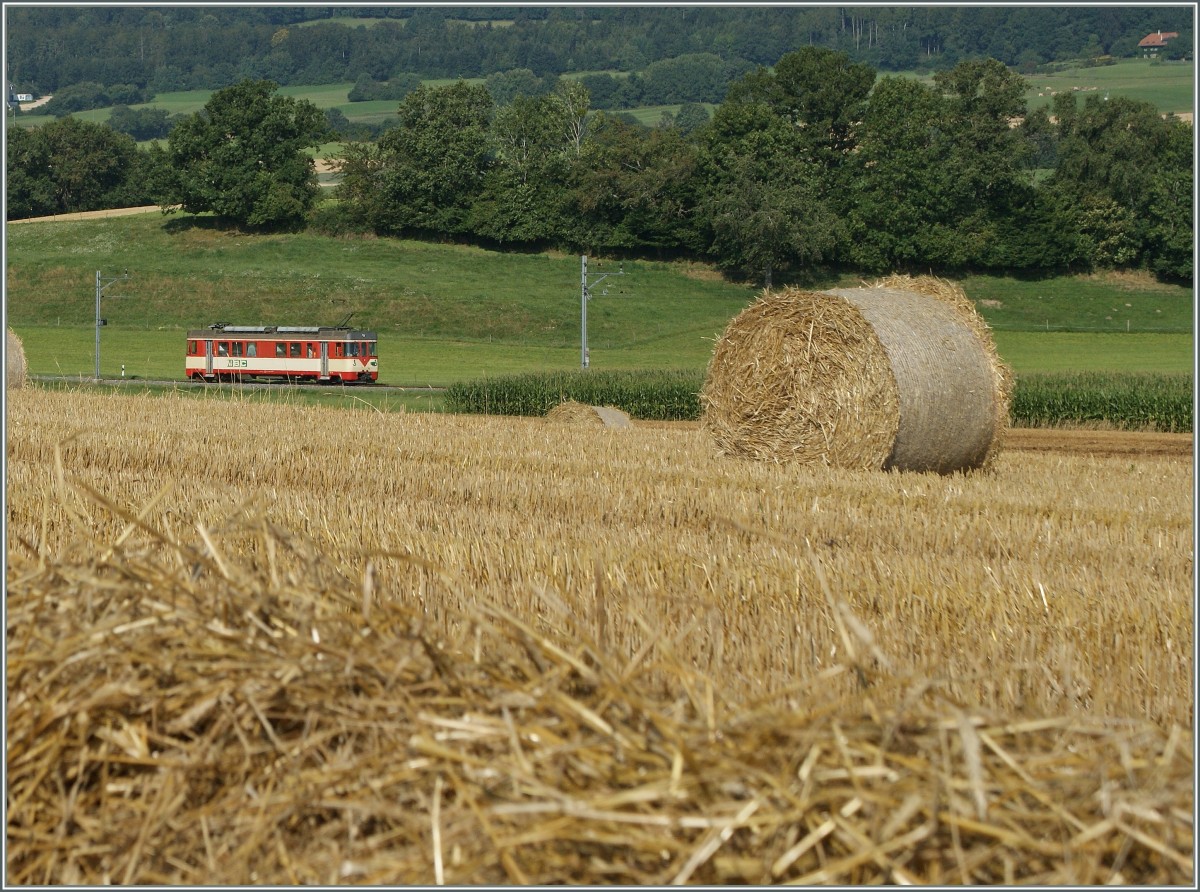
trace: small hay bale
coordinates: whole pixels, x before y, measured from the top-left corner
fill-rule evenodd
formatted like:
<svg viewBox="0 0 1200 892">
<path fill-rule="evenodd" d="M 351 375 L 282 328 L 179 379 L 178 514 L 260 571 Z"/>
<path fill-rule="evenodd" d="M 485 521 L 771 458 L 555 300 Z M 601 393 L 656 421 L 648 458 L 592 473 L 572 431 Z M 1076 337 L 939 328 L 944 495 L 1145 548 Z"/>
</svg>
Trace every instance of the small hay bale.
<svg viewBox="0 0 1200 892">
<path fill-rule="evenodd" d="M 27 374 L 27 366 L 22 340 L 9 327 L 7 331 L 5 352 L 6 364 L 6 387 L 10 389 L 19 389 L 25 385 Z"/>
<path fill-rule="evenodd" d="M 931 277 L 892 276 L 861 288 L 812 292 L 796 289 L 769 292 L 732 320 L 715 346 L 702 392 L 703 423 L 722 453 L 763 460 L 820 463 L 843 468 L 952 472 L 988 467 L 995 456 L 1007 423 L 1012 376 L 997 356 L 986 324 L 957 285 Z"/>
<path fill-rule="evenodd" d="M 627 428 L 632 426 L 630 416 L 623 411 L 614 407 L 591 406 L 574 401 L 567 400 L 552 408 L 546 415 L 547 420 L 560 423 L 583 424 L 613 428 Z"/>
</svg>

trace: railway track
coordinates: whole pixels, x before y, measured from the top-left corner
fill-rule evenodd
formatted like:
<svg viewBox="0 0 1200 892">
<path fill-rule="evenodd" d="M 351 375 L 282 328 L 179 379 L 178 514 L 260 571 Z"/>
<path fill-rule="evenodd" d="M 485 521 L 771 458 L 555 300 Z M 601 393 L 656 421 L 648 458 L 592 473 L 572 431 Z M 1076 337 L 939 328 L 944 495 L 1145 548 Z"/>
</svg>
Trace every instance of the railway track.
<svg viewBox="0 0 1200 892">
<path fill-rule="evenodd" d="M 312 382 L 294 383 L 249 381 L 243 382 L 226 381 L 213 383 L 199 382 L 183 379 L 155 379 L 136 377 L 101 377 L 98 381 L 90 376 L 78 376 L 30 375 L 29 380 L 50 383 L 72 383 L 122 387 L 139 386 L 172 387 L 202 389 L 232 388 L 237 389 L 297 389 L 325 391 L 344 388 L 350 391 L 393 392 L 419 392 L 438 393 L 445 390 L 445 386 L 419 385 L 404 385 L 371 383 L 337 384 L 328 385 Z"/>
</svg>

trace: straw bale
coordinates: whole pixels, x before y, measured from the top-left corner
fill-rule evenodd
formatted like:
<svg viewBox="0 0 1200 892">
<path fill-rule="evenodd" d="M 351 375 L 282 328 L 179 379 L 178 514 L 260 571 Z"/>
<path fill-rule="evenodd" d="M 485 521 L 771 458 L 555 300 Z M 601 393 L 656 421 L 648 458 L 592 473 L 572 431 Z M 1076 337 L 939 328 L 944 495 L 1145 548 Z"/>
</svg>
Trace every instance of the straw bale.
<svg viewBox="0 0 1200 892">
<path fill-rule="evenodd" d="M 616 407 L 598 406 L 591 406 L 570 400 L 566 400 L 549 410 L 546 416 L 547 420 L 558 423 L 581 424 L 621 429 L 631 427 L 632 423 L 629 415 Z"/>
<path fill-rule="evenodd" d="M 6 388 L 15 389 L 23 387 L 26 381 L 27 373 L 27 365 L 22 341 L 10 327 L 6 333 L 6 346 L 5 350 L 6 364 Z"/>
<path fill-rule="evenodd" d="M 843 468 L 951 472 L 988 467 L 993 461 L 1007 423 L 1011 376 L 997 356 L 986 325 L 957 285 L 930 277 L 890 277 L 866 287 L 813 292 L 796 289 L 769 292 L 732 320 L 715 346 L 702 392 L 703 424 L 723 453 L 763 460 L 822 463 Z"/>
<path fill-rule="evenodd" d="M 116 540 L 52 552 L 33 546 L 10 553 L 7 584 L 7 882 L 14 884 L 270 885 L 723 884 L 1193 884 L 1193 742 L 1189 731 L 1133 721 L 989 714 L 941 693 L 937 680 L 865 675 L 863 696 L 804 713 L 772 701 L 731 707 L 721 718 L 695 706 L 697 689 L 724 703 L 723 682 L 676 663 L 656 630 L 646 629 L 652 660 L 609 653 L 585 635 L 548 623 L 536 628 L 480 594 L 469 614 L 380 594 L 387 560 L 428 570 L 432 585 L 460 586 L 451 569 L 400 552 L 328 559 L 303 535 L 254 519 L 177 539 L 142 512 L 111 507 L 130 524 Z M 846 663 L 828 673 L 863 671 Z"/>
</svg>

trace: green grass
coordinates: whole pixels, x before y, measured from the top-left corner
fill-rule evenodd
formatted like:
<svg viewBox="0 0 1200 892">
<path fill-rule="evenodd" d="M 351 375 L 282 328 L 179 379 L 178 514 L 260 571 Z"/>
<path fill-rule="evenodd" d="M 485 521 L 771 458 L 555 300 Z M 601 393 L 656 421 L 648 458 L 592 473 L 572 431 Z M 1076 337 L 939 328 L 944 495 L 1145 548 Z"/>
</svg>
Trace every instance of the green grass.
<svg viewBox="0 0 1200 892">
<path fill-rule="evenodd" d="M 206 218 L 154 213 L 92 221 L 20 224 L 7 227 L 7 307 L 9 324 L 23 338 L 32 374 L 92 377 L 94 365 L 94 275 L 128 269 L 132 278 L 109 286 L 102 297 L 101 373 L 152 378 L 182 378 L 184 331 L 219 321 L 244 324 L 334 324 L 351 312 L 354 324 L 379 331 L 383 383 L 441 386 L 462 380 L 535 371 L 568 371 L 580 368 L 580 263 L 577 255 L 492 252 L 478 248 L 394 239 L 332 239 L 310 234 L 250 236 L 216 230 Z M 1139 276 L 1112 275 L 1031 280 L 977 276 L 962 283 L 994 328 L 998 352 L 1019 374 L 1064 371 L 1132 371 L 1188 373 L 1193 367 L 1192 292 Z M 592 370 L 702 370 L 727 322 L 756 297 L 756 289 L 727 281 L 704 265 L 639 261 L 617 262 L 589 257 L 588 343 Z M 856 284 L 852 278 L 811 283 L 813 289 Z M 1101 313 L 1115 316 L 1103 330 Z"/>
<path fill-rule="evenodd" d="M 1110 333 L 1191 333 L 1193 326 L 1193 303 L 1191 289 L 1158 282 L 1148 275 L 1124 274 L 1027 279 L 989 276 L 972 276 L 963 280 L 962 285 L 990 326 L 997 331 L 1060 331 Z"/>
<path fill-rule="evenodd" d="M 134 379 L 110 380 L 96 384 L 90 378 L 77 381 L 33 381 L 30 386 L 53 390 L 89 390 L 118 388 L 121 392 L 132 395 L 169 395 L 201 400 L 217 400 L 235 403 L 280 403 L 300 406 L 317 405 L 348 409 L 384 412 L 445 412 L 444 395 L 439 391 L 428 392 L 412 391 L 385 391 L 343 386 L 321 386 L 286 388 L 255 387 L 229 384 L 195 385 L 188 384 L 164 385 L 149 383 Z"/>
<path fill-rule="evenodd" d="M 1095 95 L 1122 96 L 1151 103 L 1162 112 L 1192 112 L 1194 107 L 1194 62 L 1158 62 L 1145 59 L 1124 59 L 1113 65 L 1090 68 L 1075 68 L 1052 74 L 1036 74 L 1025 77 L 1031 86 L 1026 95 L 1030 111 L 1049 105 L 1054 101 L 1051 92 L 1074 92 L 1080 97 Z"/>
<path fill-rule="evenodd" d="M 1030 332 L 996 331 L 994 337 L 998 355 L 1019 374 L 1082 371 L 1190 373 L 1194 365 L 1194 337 L 1190 334 L 1104 334 L 1057 332 L 1044 333 Z"/>
<path fill-rule="evenodd" d="M 314 19 L 296 23 L 286 27 L 297 27 L 301 28 L 324 24 L 335 24 L 353 28 L 361 26 L 371 27 L 382 22 L 388 22 L 403 27 L 406 23 L 405 19 L 374 17 L 333 16 L 328 18 Z"/>
<path fill-rule="evenodd" d="M 1029 86 L 1025 94 L 1028 109 L 1032 111 L 1053 103 L 1052 91 L 1063 93 L 1075 92 L 1077 96 L 1101 95 L 1120 96 L 1150 102 L 1162 112 L 1191 112 L 1194 106 L 1194 62 L 1155 62 L 1143 59 L 1123 59 L 1110 66 L 1072 68 L 1052 74 L 1023 75 Z M 914 79 L 931 86 L 934 78 L 929 72 L 901 72 L 880 72 L 879 76 L 900 76 Z"/>
</svg>

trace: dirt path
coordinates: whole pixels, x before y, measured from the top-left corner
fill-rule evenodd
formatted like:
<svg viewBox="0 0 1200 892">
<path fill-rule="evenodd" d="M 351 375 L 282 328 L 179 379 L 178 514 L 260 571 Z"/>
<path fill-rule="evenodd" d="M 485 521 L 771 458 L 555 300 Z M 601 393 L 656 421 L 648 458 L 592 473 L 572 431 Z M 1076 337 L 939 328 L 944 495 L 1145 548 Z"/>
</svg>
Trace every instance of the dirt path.
<svg viewBox="0 0 1200 892">
<path fill-rule="evenodd" d="M 1191 461 L 1193 455 L 1193 433 L 1162 433 L 1100 430 L 1032 428 L 1011 428 L 1006 432 L 1002 447 L 1003 451 L 1057 452 L 1106 456 L 1158 457 Z M 638 427 L 677 429 L 699 427 L 699 422 L 691 421 L 661 422 L 635 421 Z"/>
<path fill-rule="evenodd" d="M 6 221 L 8 225 L 36 222 L 61 221 L 73 221 L 132 215 L 160 211 L 159 206 L 155 205 L 135 207 L 107 209 L 85 212 L 79 212 Z"/>
<path fill-rule="evenodd" d="M 153 212 L 160 210 L 157 205 L 109 209 L 44 216 L 6 221 L 8 225 L 33 222 L 72 221 L 107 218 Z M 317 173 L 331 173 L 336 171 L 334 167 L 327 159 L 316 159 L 315 166 Z"/>
<path fill-rule="evenodd" d="M 1152 433 L 1097 430 L 1012 428 L 1008 431 L 1003 444 L 1005 450 L 1081 453 L 1104 456 L 1170 457 L 1191 459 L 1193 452 L 1193 434 Z"/>
</svg>

